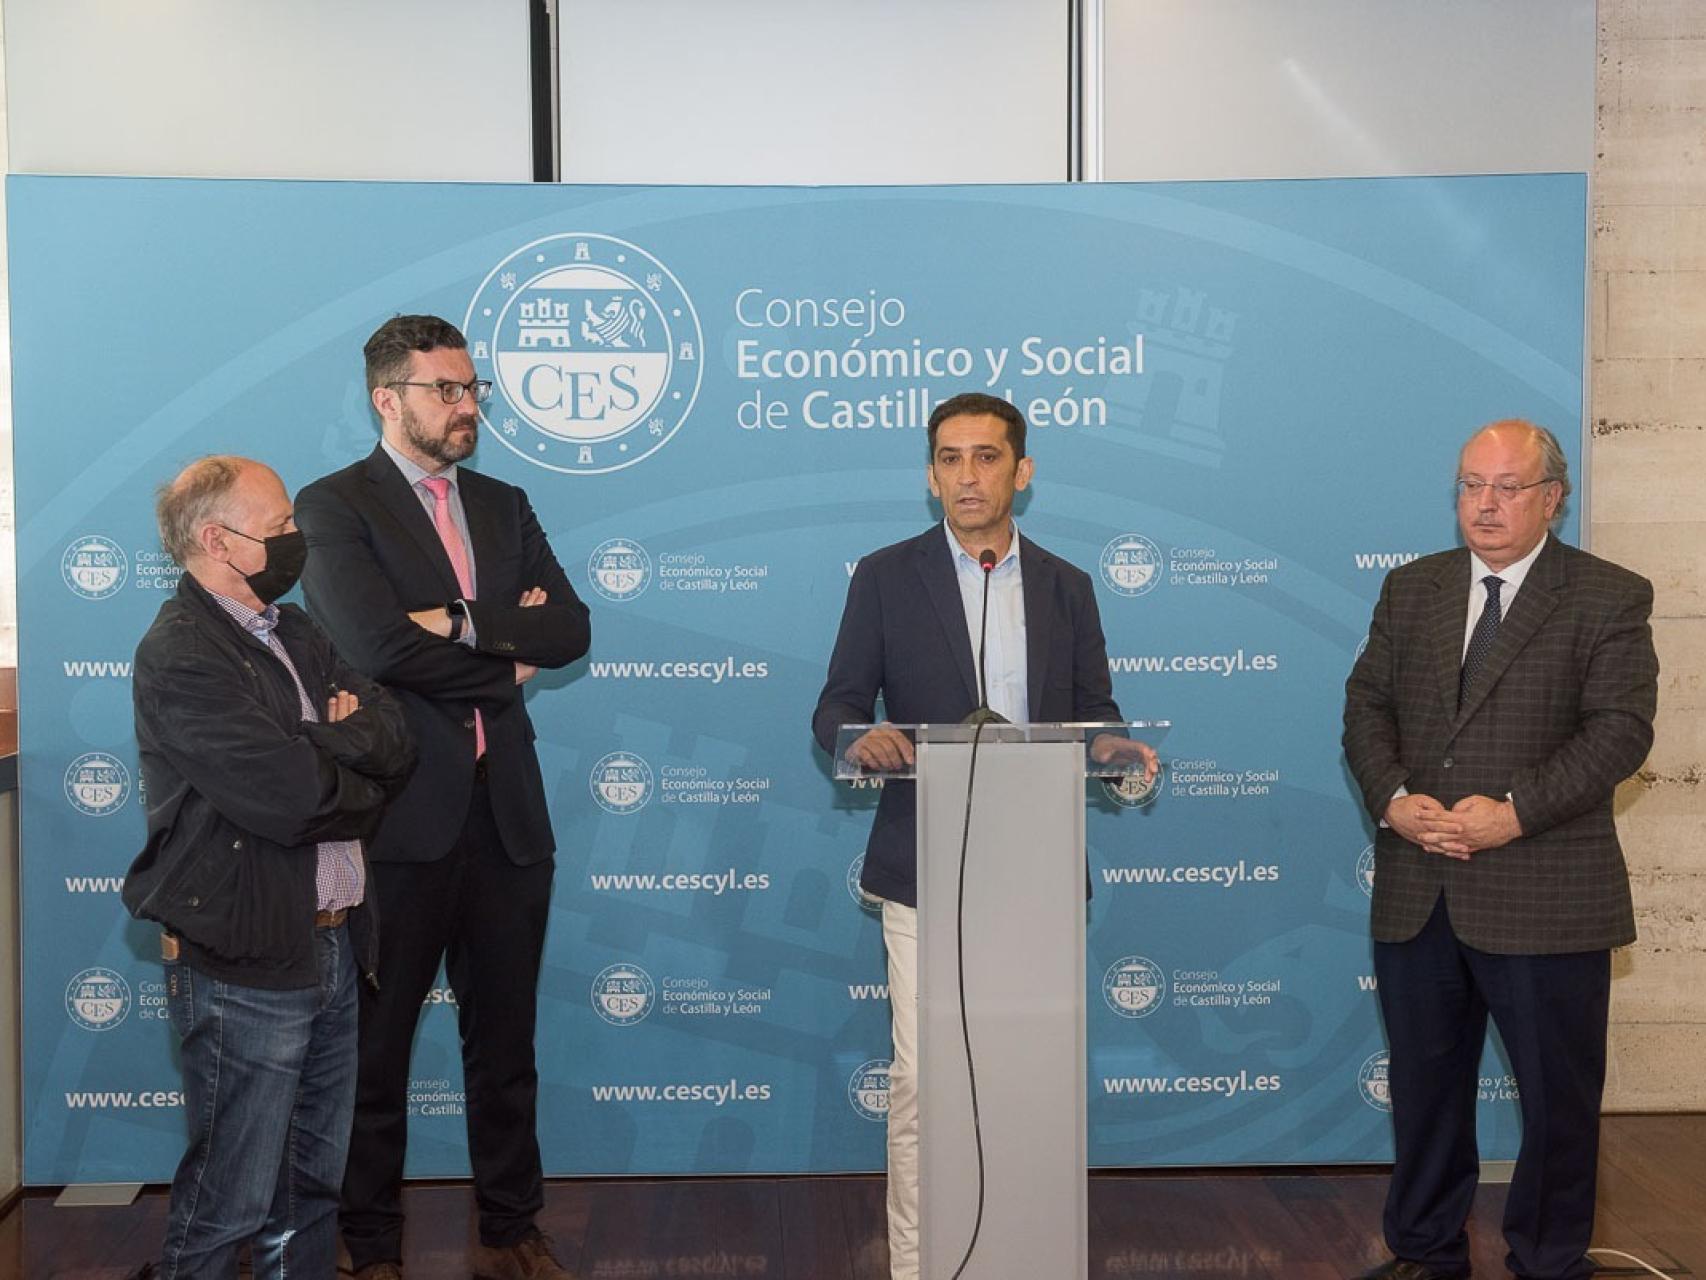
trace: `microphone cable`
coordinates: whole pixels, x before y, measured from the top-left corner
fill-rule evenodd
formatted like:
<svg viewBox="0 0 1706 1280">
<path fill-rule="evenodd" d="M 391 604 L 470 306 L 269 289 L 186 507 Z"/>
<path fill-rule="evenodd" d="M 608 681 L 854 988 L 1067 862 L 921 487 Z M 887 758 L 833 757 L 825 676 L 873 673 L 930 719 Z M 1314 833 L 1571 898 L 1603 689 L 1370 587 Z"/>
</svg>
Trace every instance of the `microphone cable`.
<svg viewBox="0 0 1706 1280">
<path fill-rule="evenodd" d="M 965 877 L 978 748 L 985 722 L 981 721 L 975 726 L 970 758 L 964 818 L 958 869 L 958 895 L 956 911 L 956 947 L 959 1013 L 966 1062 L 977 1162 L 977 1193 L 974 1226 L 963 1256 L 950 1279 L 959 1280 L 970 1260 L 980 1235 L 985 1206 L 986 1176 L 979 1101 L 974 1061 L 970 1039 L 965 990 L 964 939 L 964 901 Z"/>
<path fill-rule="evenodd" d="M 990 575 L 999 559 L 993 549 L 986 548 L 979 553 L 978 562 L 983 578 L 982 604 L 977 654 L 979 706 L 968 719 L 974 728 L 969 765 L 961 846 L 959 854 L 956 914 L 956 959 L 959 1014 L 966 1062 L 977 1162 L 977 1188 L 976 1211 L 971 1237 L 951 1280 L 959 1280 L 970 1260 L 980 1235 L 986 1196 L 986 1173 L 975 1065 L 970 1038 L 965 989 L 964 940 L 964 890 L 978 751 L 983 728 L 989 723 L 1007 723 L 988 707 L 985 653 Z"/>
</svg>

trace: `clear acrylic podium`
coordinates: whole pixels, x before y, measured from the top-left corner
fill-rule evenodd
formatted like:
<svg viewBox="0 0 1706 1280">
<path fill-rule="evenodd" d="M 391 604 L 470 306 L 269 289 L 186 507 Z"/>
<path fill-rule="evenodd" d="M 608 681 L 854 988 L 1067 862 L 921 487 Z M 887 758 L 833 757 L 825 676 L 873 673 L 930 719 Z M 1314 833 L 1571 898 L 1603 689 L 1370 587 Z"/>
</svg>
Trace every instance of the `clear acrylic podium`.
<svg viewBox="0 0 1706 1280">
<path fill-rule="evenodd" d="M 1122 777 L 1145 769 L 1132 740 L 1155 746 L 1170 725 L 1164 721 L 1117 724 L 989 724 L 979 739 L 964 883 L 963 941 L 966 1020 L 976 1075 L 985 1169 L 985 1195 L 981 1228 L 965 1280 L 1080 1280 L 1087 1275 L 1087 1152 L 1085 1019 L 1085 777 Z M 950 1280 L 971 1239 L 977 1212 L 977 1154 L 959 998 L 959 865 L 974 728 L 957 725 L 895 725 L 915 743 L 916 767 L 893 771 L 864 770 L 846 752 L 872 725 L 843 726 L 836 743 L 836 778 L 915 778 L 918 790 L 920 1258 L 922 1280 Z"/>
</svg>

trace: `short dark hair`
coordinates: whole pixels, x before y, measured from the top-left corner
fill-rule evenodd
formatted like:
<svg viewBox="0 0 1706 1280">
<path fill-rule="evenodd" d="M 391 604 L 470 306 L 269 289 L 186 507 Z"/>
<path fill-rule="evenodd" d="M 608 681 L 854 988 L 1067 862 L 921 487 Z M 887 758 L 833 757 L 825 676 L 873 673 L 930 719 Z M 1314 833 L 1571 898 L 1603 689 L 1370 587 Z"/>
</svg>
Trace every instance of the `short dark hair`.
<svg viewBox="0 0 1706 1280">
<path fill-rule="evenodd" d="M 455 326 L 439 317 L 428 315 L 395 315 L 374 332 L 364 346 L 367 388 L 370 394 L 376 387 L 407 377 L 413 353 L 445 348 L 464 350 L 467 346 L 465 337 Z"/>
<path fill-rule="evenodd" d="M 1005 399 L 979 392 L 963 392 L 937 405 L 929 417 L 927 428 L 929 457 L 933 461 L 940 424 L 952 418 L 962 416 L 995 416 L 1006 425 L 1008 441 L 1014 452 L 1016 460 L 1025 457 L 1026 437 L 1026 425 L 1024 417 L 1017 408 Z"/>
</svg>

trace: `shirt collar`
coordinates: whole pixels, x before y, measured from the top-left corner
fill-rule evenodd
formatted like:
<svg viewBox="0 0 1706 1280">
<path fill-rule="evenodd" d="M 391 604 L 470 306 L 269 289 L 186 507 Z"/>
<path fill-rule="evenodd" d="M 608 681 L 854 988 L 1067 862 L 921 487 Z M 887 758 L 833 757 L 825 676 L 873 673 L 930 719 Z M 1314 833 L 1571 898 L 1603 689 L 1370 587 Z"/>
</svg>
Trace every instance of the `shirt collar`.
<svg viewBox="0 0 1706 1280">
<path fill-rule="evenodd" d="M 277 625 L 279 614 L 276 604 L 268 604 L 262 611 L 257 611 L 246 604 L 208 588 L 208 593 L 228 616 L 232 618 L 242 629 L 264 641 Z"/>
<path fill-rule="evenodd" d="M 975 568 L 980 568 L 979 561 L 963 548 L 944 518 L 942 526 L 948 542 L 950 553 L 955 559 L 956 564 L 963 562 Z M 999 560 L 991 572 L 1002 570 L 1010 563 L 1018 560 L 1020 545 L 1019 531 L 1015 521 L 1011 526 L 1011 539 L 1008 553 Z"/>
<path fill-rule="evenodd" d="M 422 480 L 435 476 L 440 476 L 448 480 L 453 488 L 456 486 L 458 471 L 457 464 L 450 464 L 438 472 L 427 471 L 398 450 L 387 440 L 381 437 L 380 445 L 399 469 L 410 486 L 418 487 Z"/>
<path fill-rule="evenodd" d="M 1548 532 L 1527 555 L 1495 574 L 1477 554 L 1471 551 L 1471 587 L 1490 575 L 1499 577 L 1512 595 L 1519 588 L 1551 536 Z"/>
</svg>

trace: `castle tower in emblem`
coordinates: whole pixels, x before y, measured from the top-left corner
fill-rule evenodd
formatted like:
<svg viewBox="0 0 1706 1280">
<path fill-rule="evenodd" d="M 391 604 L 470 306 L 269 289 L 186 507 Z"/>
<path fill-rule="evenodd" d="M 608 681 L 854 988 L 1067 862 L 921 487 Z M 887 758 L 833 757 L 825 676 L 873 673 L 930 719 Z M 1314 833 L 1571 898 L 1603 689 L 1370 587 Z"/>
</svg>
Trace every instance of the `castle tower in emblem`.
<svg viewBox="0 0 1706 1280">
<path fill-rule="evenodd" d="M 542 346 L 559 349 L 571 348 L 572 311 L 570 303 L 546 297 L 521 300 L 518 306 L 519 346 L 524 349 L 533 349 Z"/>
</svg>

